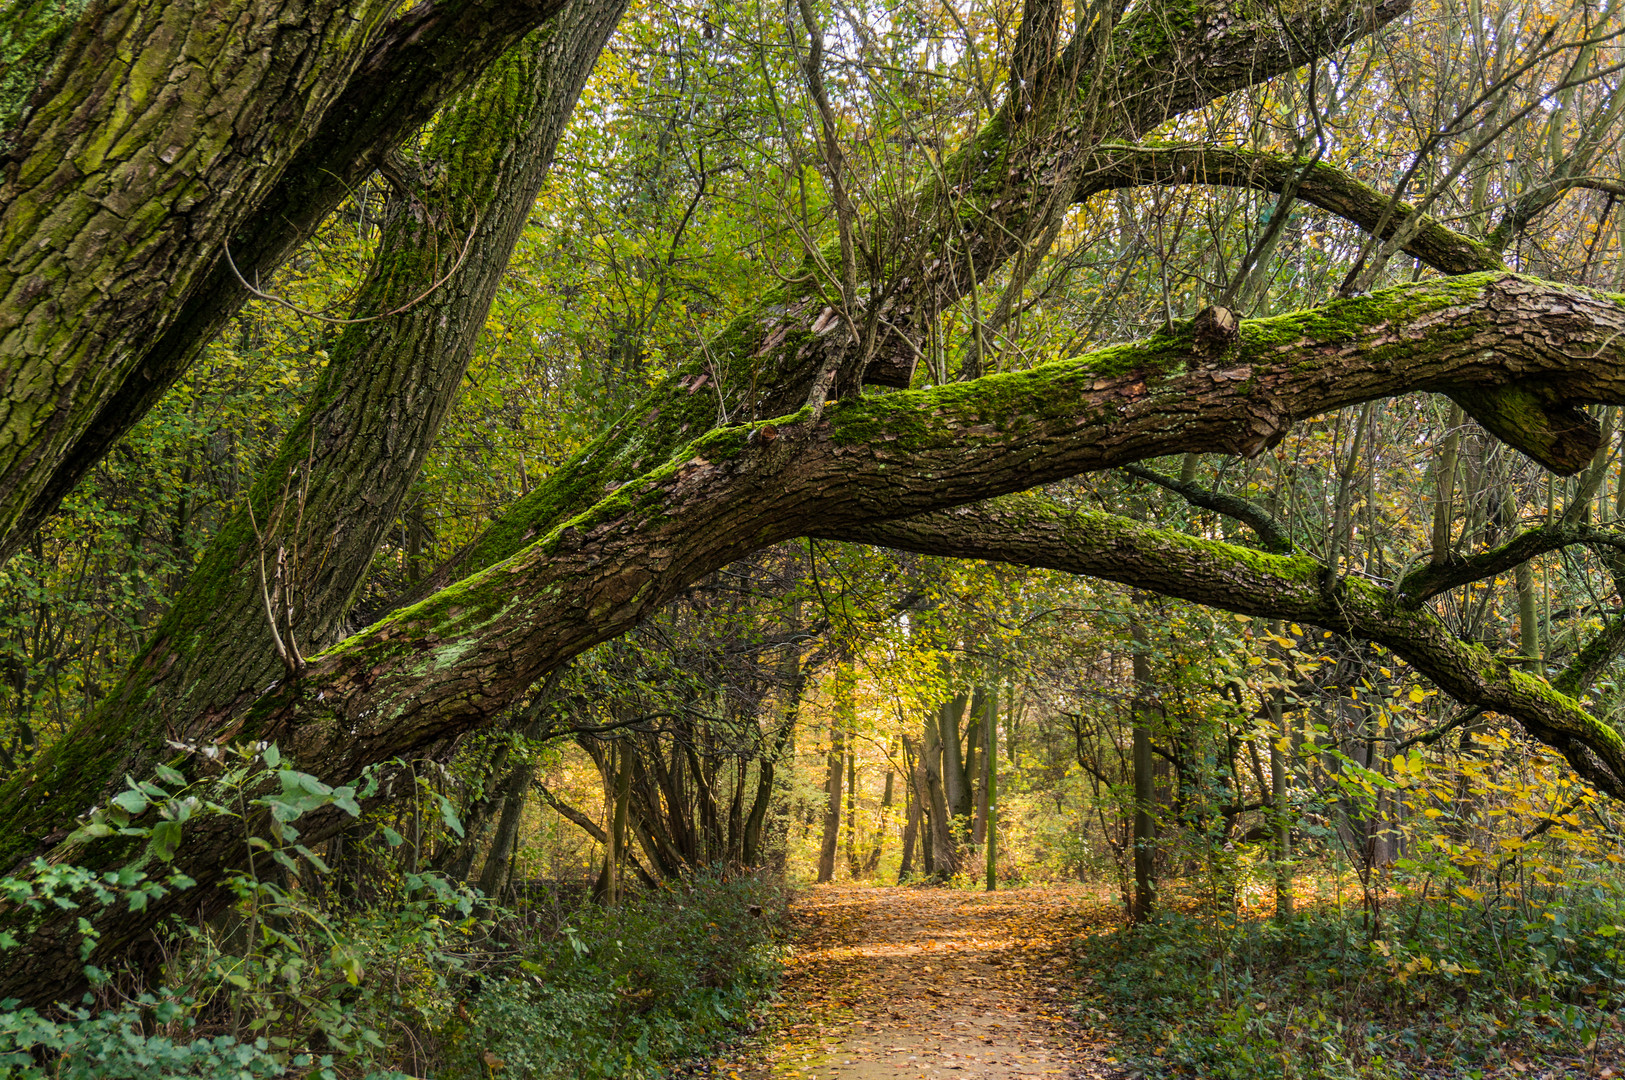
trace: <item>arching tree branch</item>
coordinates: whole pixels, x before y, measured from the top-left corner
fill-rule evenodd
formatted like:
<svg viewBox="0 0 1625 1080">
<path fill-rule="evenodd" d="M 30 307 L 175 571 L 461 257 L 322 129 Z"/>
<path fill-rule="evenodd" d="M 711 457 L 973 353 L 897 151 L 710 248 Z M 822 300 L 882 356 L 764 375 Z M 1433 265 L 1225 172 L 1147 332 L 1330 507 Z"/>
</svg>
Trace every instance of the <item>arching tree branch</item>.
<svg viewBox="0 0 1625 1080">
<path fill-rule="evenodd" d="M 1295 198 L 1323 209 L 1371 233 L 1378 228 L 1390 198 L 1346 171 L 1327 164 L 1286 155 L 1202 146 L 1102 147 L 1085 166 L 1080 200 L 1105 191 L 1132 187 L 1195 184 L 1281 192 L 1298 176 Z M 1402 250 L 1443 273 L 1456 275 L 1504 268 L 1501 259 L 1492 249 L 1426 215 Z M 1396 207 L 1380 239 L 1387 239 L 1404 228 L 1414 210 L 1404 203 Z"/>
<path fill-rule="evenodd" d="M 436 745 L 496 718 L 549 671 L 632 626 L 686 586 L 751 551 L 800 535 L 858 537 L 861 526 L 970 503 L 1082 473 L 1181 452 L 1255 453 L 1279 440 L 1294 421 L 1358 402 L 1415 390 L 1450 392 L 1539 380 L 1563 403 L 1625 402 L 1625 309 L 1606 297 L 1500 273 L 1409 285 L 1279 318 L 1242 323 L 1237 341 L 1217 359 L 1187 331 L 970 383 L 841 401 L 813 420 L 808 413 L 714 430 L 502 560 L 314 656 L 293 682 L 250 687 L 202 715 L 167 718 L 170 737 L 275 739 L 291 756 L 341 780 L 371 764 Z M 1587 717 L 1527 675 L 1475 668 L 1429 613 L 1399 607 L 1385 590 L 1354 581 L 1325 594 L 1317 562 L 1252 553 L 1241 564 L 1283 579 L 1285 614 L 1341 626 L 1327 606 L 1353 605 L 1376 640 L 1405 639 L 1448 692 L 1479 695 L 1551 741 L 1600 755 L 1608 771 L 1625 765 Z M 55 831 L 102 797 L 108 777 L 123 777 L 131 756 L 148 752 L 119 724 L 92 721 L 53 746 L 34 768 L 0 790 L 7 866 L 52 847 Z M 184 871 L 205 884 L 222 874 L 242 840 L 227 833 L 184 846 Z M 106 948 L 127 948 L 162 911 L 109 916 Z M 0 993 L 40 985 L 38 969 L 0 974 Z M 1582 441 L 1557 456 L 1583 466 L 1595 447 Z M 139 661 L 160 670 L 170 658 L 160 645 Z M 1204 542 L 1181 538 L 1171 553 L 1209 551 Z M 328 823 L 301 822 L 306 839 L 319 839 Z M 1208 577 L 1215 595 L 1231 587 L 1221 575 Z"/>
<path fill-rule="evenodd" d="M 1244 497 L 1214 491 L 1168 476 L 1149 468 L 1138 465 L 1123 466 L 1122 471 L 1160 486 L 1179 495 L 1189 503 L 1235 519 L 1248 526 L 1258 536 L 1262 549 L 1279 554 L 1291 553 L 1293 546 L 1285 526 L 1264 508 Z"/>
<path fill-rule="evenodd" d="M 1596 544 L 1618 549 L 1625 548 L 1625 534 L 1580 524 L 1557 523 L 1526 530 L 1504 545 L 1467 558 L 1453 558 L 1438 566 L 1429 565 L 1407 574 L 1397 585 L 1396 593 L 1402 602 L 1414 607 L 1452 588 L 1506 572 L 1536 556 L 1576 544 Z"/>
<path fill-rule="evenodd" d="M 1311 623 L 1385 645 L 1467 707 L 1497 712 L 1516 721 L 1535 738 L 1560 751 L 1581 776 L 1614 798 L 1625 799 L 1625 740 L 1617 730 L 1588 713 L 1575 698 L 1491 655 L 1482 645 L 1460 639 L 1428 609 L 1403 605 L 1387 590 L 1355 577 L 1344 578 L 1329 593 L 1322 585 L 1326 566 L 1307 556 L 1272 556 L 1097 512 L 1057 510 L 1029 496 L 906 519 L 823 532 L 825 536 L 939 555 L 982 558 L 1090 575 L 1244 614 Z"/>
</svg>

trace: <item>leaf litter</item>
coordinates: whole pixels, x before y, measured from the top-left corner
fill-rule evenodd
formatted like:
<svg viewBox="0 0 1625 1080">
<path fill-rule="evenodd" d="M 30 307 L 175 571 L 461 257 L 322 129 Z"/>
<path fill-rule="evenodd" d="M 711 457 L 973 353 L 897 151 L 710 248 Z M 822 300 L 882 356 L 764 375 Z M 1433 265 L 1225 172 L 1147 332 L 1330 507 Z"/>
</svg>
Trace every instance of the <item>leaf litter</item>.
<svg viewBox="0 0 1625 1080">
<path fill-rule="evenodd" d="M 1079 886 L 1016 889 L 989 893 L 940 888 L 872 887 L 835 883 L 804 890 L 792 906 L 792 951 L 788 959 L 784 991 L 773 1021 L 730 1057 L 712 1062 L 707 1073 L 732 1080 L 892 1080 L 907 1077 L 997 1078 L 1018 1077 L 1109 1078 L 1127 1075 L 1112 1051 L 1115 1040 L 1108 1028 L 1086 1026 L 1071 1015 L 1076 979 L 1070 949 L 1080 935 L 1102 932 L 1120 923 L 1119 909 L 1096 891 Z"/>
</svg>

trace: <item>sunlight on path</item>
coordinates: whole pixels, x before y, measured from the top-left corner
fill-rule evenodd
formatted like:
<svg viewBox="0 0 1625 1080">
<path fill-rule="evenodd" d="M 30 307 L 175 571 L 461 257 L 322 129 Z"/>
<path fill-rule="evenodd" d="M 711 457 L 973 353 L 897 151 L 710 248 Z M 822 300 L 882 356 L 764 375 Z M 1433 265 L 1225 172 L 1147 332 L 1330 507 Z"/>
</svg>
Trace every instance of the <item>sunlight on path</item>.
<svg viewBox="0 0 1625 1080">
<path fill-rule="evenodd" d="M 763 1039 L 753 1059 L 715 1063 L 713 1075 L 751 1080 L 887 1080 L 904 1077 L 1109 1077 L 1117 1075 L 1109 1044 L 1093 1041 L 1067 1021 L 1068 944 L 1079 934 L 1102 931 L 1117 921 L 1117 910 L 1092 891 L 1068 887 L 1013 890 L 991 894 L 935 888 L 871 888 L 827 884 L 807 891 L 794 904 L 795 952 L 789 962 L 781 1029 Z"/>
</svg>

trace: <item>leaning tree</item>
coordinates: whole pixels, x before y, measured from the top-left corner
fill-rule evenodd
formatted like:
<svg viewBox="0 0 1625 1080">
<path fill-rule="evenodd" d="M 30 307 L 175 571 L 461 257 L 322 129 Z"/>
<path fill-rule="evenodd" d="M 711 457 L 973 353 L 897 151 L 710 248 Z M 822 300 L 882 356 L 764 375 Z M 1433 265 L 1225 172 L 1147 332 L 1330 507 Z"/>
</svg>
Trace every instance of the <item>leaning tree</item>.
<svg viewBox="0 0 1625 1080">
<path fill-rule="evenodd" d="M 1259 454 L 1305 417 L 1415 390 L 1447 394 L 1492 433 L 1559 474 L 1585 467 L 1601 440 L 1583 405 L 1625 402 L 1625 307 L 1604 294 L 1510 273 L 1497 248 L 1590 172 L 1584 162 L 1505 205 L 1510 227 L 1477 240 L 1309 155 L 1274 155 L 1158 139 L 1211 101 L 1315 63 L 1407 14 L 1409 0 L 1291 5 L 1171 0 L 1072 6 L 1027 0 L 980 126 L 882 199 L 865 192 L 841 141 L 818 11 L 799 3 L 799 66 L 833 218 L 828 237 L 811 237 L 803 266 L 677 363 L 651 393 L 371 626 L 348 625 L 360 581 L 458 390 L 469 351 L 583 77 L 622 9 L 615 0 L 547 4 L 197 5 L 25 3 L 5 15 L 0 292 L 0 550 L 9 553 L 157 399 L 244 300 L 361 178 L 376 170 L 391 188 L 389 218 L 371 269 L 306 410 L 236 516 L 223 527 L 118 687 L 0 793 L 6 866 L 39 857 L 103 867 L 149 857 L 124 846 L 68 840 L 80 816 L 157 763 L 201 769 L 180 747 L 270 739 L 332 781 L 401 755 L 432 755 L 514 707 L 546 674 L 631 627 L 693 582 L 753 550 L 807 535 L 1062 567 L 1247 612 L 1305 620 L 1384 643 L 1463 702 L 1511 716 L 1603 790 L 1625 797 L 1625 741 L 1575 696 L 1625 640 L 1625 621 L 1613 620 L 1564 678 L 1549 684 L 1450 634 L 1427 604 L 1440 591 L 1568 543 L 1621 544 L 1615 533 L 1576 524 L 1536 530 L 1476 559 L 1440 561 L 1385 589 L 1288 549 L 1260 511 L 1195 491 L 1259 527 L 1262 550 L 1198 539 L 1017 494 L 1053 481 L 1175 453 Z M 1372 236 L 1341 299 L 1294 315 L 1239 320 L 1221 305 L 1143 340 L 988 375 L 974 349 L 961 381 L 928 383 L 941 322 L 997 276 L 1026 281 L 1081 204 L 1126 188 L 1196 184 L 1261 188 L 1339 216 Z M 0 976 L 0 995 L 48 1002 L 79 982 L 77 913 L 31 923 L 23 952 Z M 208 891 L 242 856 L 242 837 L 206 819 L 191 824 L 176 864 Z M 98 916 L 103 950 L 134 954 L 180 897 Z M 1591 73 L 1610 34 L 1585 21 L 1580 41 L 1537 40 L 1532 56 L 1585 55 L 1568 66 Z M 1400 252 L 1435 272 L 1372 293 L 1378 268 Z M 341 822 L 302 821 L 307 843 Z"/>
</svg>

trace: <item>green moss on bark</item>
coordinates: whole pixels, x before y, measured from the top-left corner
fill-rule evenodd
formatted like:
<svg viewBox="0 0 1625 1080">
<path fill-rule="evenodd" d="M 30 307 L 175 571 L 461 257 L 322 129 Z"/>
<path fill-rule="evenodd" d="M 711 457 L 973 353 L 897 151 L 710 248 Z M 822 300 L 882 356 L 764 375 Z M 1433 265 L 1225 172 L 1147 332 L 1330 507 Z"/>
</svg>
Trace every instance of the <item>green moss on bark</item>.
<svg viewBox="0 0 1625 1080">
<path fill-rule="evenodd" d="M 78 22 L 89 0 L 33 0 L 9 5 L 0 18 L 0 151 L 6 148 L 31 99 L 55 61 L 62 43 Z"/>
</svg>

